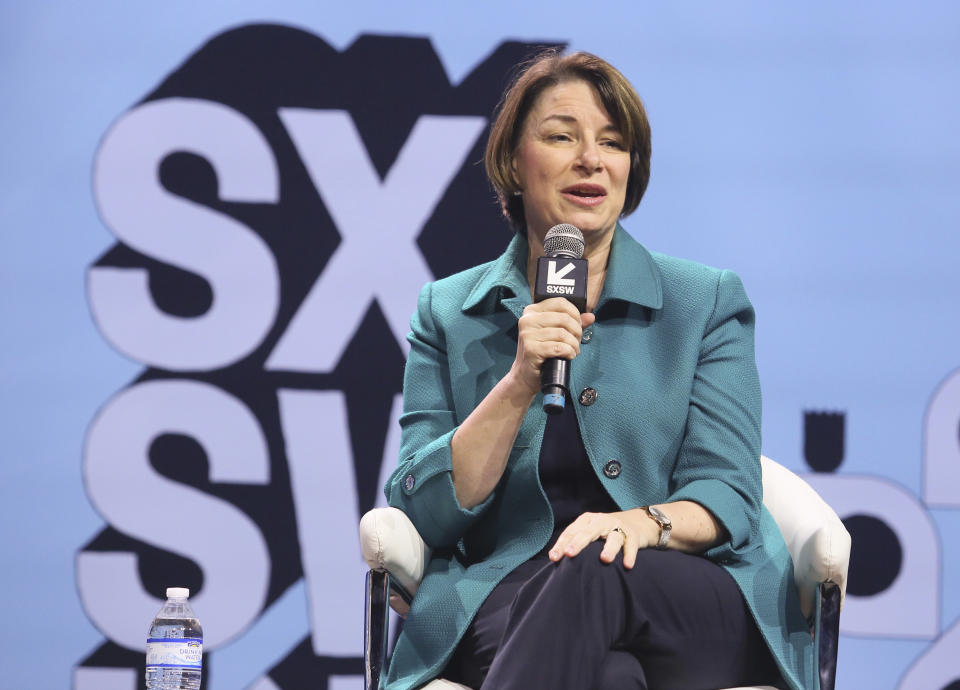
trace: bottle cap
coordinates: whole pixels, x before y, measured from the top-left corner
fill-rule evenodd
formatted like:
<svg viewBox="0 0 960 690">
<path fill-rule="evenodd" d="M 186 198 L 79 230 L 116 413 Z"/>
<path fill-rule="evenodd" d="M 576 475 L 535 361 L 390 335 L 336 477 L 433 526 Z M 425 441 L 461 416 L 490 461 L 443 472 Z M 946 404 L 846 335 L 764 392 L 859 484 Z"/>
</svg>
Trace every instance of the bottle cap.
<svg viewBox="0 0 960 690">
<path fill-rule="evenodd" d="M 166 594 L 167 598 L 181 598 L 185 599 L 189 597 L 189 589 L 181 587 L 168 587 L 166 590 Z"/>
</svg>

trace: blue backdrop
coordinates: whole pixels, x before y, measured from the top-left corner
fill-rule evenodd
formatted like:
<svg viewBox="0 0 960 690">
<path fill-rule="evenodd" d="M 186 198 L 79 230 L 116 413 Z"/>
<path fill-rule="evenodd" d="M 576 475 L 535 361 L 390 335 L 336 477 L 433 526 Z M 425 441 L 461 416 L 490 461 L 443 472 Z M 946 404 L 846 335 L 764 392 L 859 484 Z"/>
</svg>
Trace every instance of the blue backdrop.
<svg viewBox="0 0 960 690">
<path fill-rule="evenodd" d="M 494 253 L 507 242 L 474 164 L 507 66 L 533 45 L 564 44 L 603 55 L 627 74 L 645 101 L 653 128 L 652 180 L 644 202 L 623 225 L 651 249 L 737 270 L 758 311 L 757 350 L 764 395 L 764 453 L 808 477 L 851 527 L 854 557 L 840 649 L 839 688 L 940 690 L 960 683 L 960 327 L 960 136 L 960 8 L 949 2 L 774 5 L 758 2 L 670 6 L 612 2 L 598 8 L 559 0 L 549 3 L 347 3 L 324 7 L 312 2 L 169 3 L 151 9 L 134 3 L 5 3 L 0 9 L 2 288 L 2 415 L 6 450 L 0 470 L 7 624 L 0 633 L 4 687 L 133 690 L 139 682 L 146 631 L 164 584 L 188 584 L 205 629 L 209 688 L 298 688 L 306 675 L 334 690 L 359 688 L 361 567 L 352 525 L 377 499 L 377 485 L 392 460 L 402 337 L 419 283 L 470 262 L 457 245 L 470 222 L 489 225 L 480 253 Z M 344 296 L 362 257 L 393 273 L 354 299 Z M 383 363 L 374 386 L 359 373 L 370 348 Z M 453 202 L 480 198 L 479 210 Z"/>
</svg>

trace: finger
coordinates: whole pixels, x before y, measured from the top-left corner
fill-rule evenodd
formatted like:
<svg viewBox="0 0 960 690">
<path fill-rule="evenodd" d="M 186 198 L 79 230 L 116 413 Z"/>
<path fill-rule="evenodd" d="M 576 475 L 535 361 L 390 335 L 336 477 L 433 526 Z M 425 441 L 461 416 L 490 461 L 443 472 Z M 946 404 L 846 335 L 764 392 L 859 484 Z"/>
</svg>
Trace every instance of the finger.
<svg viewBox="0 0 960 690">
<path fill-rule="evenodd" d="M 549 327 L 549 328 L 522 330 L 519 334 L 519 344 L 523 349 L 528 351 L 540 348 L 539 353 L 551 357 L 555 356 L 556 345 L 560 344 L 562 350 L 571 350 L 571 358 L 580 353 L 580 338 L 564 328 Z"/>
<path fill-rule="evenodd" d="M 570 558 L 577 556 L 586 546 L 602 537 L 595 528 L 581 528 L 572 534 L 567 542 L 562 554 Z"/>
<path fill-rule="evenodd" d="M 583 332 L 579 321 L 575 321 L 565 314 L 527 314 L 521 316 L 518 326 L 519 338 L 524 341 L 563 338 L 572 343 L 579 343 Z"/>
<path fill-rule="evenodd" d="M 524 333 L 524 337 L 533 342 L 563 342 L 572 346 L 579 345 L 579 341 L 574 333 L 563 327 L 557 326 L 548 326 L 535 329 L 532 329 L 528 332 Z"/>
<path fill-rule="evenodd" d="M 569 527 L 558 537 L 548 553 L 548 557 L 553 561 L 558 561 L 562 559 L 567 542 L 567 534 Z"/>
<path fill-rule="evenodd" d="M 410 607 L 398 594 L 390 594 L 389 599 L 389 603 L 392 609 L 402 617 L 405 618 L 409 612 Z"/>
<path fill-rule="evenodd" d="M 637 554 L 639 550 L 639 545 L 636 539 L 631 536 L 627 536 L 624 541 L 622 551 L 623 549 L 623 565 L 625 569 L 629 570 L 633 568 L 635 564 Z"/>
<path fill-rule="evenodd" d="M 575 358 L 579 355 L 579 349 L 568 343 L 555 341 L 544 343 L 541 354 L 541 361 L 549 359 L 562 359 L 571 360 Z"/>
<path fill-rule="evenodd" d="M 577 356 L 580 351 L 580 342 L 567 330 L 551 328 L 538 331 L 529 335 L 529 341 L 525 341 L 525 346 L 534 348 L 547 357 L 556 357 L 560 353 L 572 355 L 571 358 Z"/>
<path fill-rule="evenodd" d="M 574 522 L 567 526 L 561 533 L 548 554 L 551 560 L 558 561 L 565 555 L 568 547 L 572 541 L 576 533 L 581 527 L 578 523 L 581 518 L 577 518 Z"/>
<path fill-rule="evenodd" d="M 572 302 L 562 297 L 553 297 L 527 306 L 524 311 L 528 309 L 532 311 L 551 312 L 563 312 L 569 315 L 573 318 L 579 321 L 579 312 Z"/>
<path fill-rule="evenodd" d="M 611 563 L 616 557 L 621 550 L 624 544 L 624 539 L 621 533 L 618 531 L 611 530 L 606 537 L 604 545 L 599 558 L 605 563 Z"/>
<path fill-rule="evenodd" d="M 606 514 L 586 512 L 577 517 L 574 521 L 563 530 L 548 554 L 552 560 L 556 561 L 565 556 L 573 557 L 589 544 L 603 536 L 602 519 Z"/>
<path fill-rule="evenodd" d="M 551 328 L 562 328 L 579 338 L 582 334 L 581 318 L 562 312 L 539 312 L 531 311 L 523 314 L 519 320 L 519 327 L 522 332 Z"/>
<path fill-rule="evenodd" d="M 580 313 L 580 318 L 581 328 L 585 328 L 593 324 L 596 320 L 596 315 L 591 312 L 586 312 L 581 314 Z"/>
<path fill-rule="evenodd" d="M 573 360 L 580 353 L 574 345 L 557 341 L 535 341 L 531 343 L 525 344 L 523 348 L 524 358 L 529 361 L 532 367 L 538 371 L 546 360 L 555 358 L 560 359 Z"/>
</svg>

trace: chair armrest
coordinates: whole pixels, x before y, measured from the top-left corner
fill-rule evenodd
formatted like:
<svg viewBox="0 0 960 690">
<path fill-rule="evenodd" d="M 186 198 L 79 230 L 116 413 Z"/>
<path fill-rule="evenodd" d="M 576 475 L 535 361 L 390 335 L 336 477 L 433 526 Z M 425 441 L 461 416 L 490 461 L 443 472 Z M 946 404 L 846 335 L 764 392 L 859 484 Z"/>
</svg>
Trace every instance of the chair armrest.
<svg viewBox="0 0 960 690">
<path fill-rule="evenodd" d="M 776 521 L 793 560 L 795 580 L 799 591 L 803 613 L 809 618 L 814 611 L 819 583 L 828 582 L 838 585 L 842 604 L 845 593 L 851 541 L 849 534 L 836 514 L 802 478 L 770 459 L 761 457 L 764 495 L 764 504 Z"/>
<path fill-rule="evenodd" d="M 360 521 L 359 534 L 363 558 L 371 569 L 384 570 L 412 597 L 418 588 L 431 552 L 408 517 L 399 509 L 389 507 L 373 509 L 366 513 Z"/>
</svg>

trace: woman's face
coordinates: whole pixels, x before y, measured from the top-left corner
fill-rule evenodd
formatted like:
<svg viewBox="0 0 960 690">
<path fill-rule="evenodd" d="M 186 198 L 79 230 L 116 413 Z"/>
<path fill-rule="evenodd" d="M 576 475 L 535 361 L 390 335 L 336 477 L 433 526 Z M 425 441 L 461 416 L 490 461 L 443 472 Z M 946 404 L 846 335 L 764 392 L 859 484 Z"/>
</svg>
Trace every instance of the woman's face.
<svg viewBox="0 0 960 690">
<path fill-rule="evenodd" d="M 528 231 L 542 239 L 546 230 L 559 223 L 570 223 L 581 229 L 589 245 L 614 229 L 623 207 L 630 168 L 630 156 L 619 133 L 591 85 L 581 80 L 570 80 L 546 89 L 540 96 L 527 116 L 513 160 L 513 169 L 523 196 L 525 218 Z"/>
</svg>

